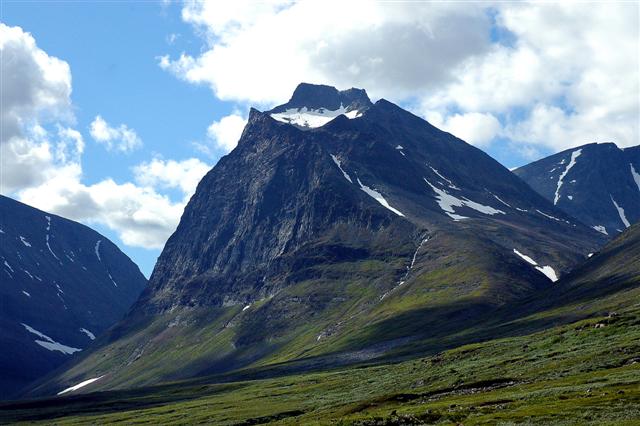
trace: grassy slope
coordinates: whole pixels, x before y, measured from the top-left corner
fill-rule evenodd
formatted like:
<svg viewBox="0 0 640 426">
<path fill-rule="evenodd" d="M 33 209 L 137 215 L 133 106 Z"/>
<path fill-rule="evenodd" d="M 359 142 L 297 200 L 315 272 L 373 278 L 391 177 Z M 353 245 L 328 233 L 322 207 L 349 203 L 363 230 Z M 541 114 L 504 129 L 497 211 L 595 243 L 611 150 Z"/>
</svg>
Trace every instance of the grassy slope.
<svg viewBox="0 0 640 426">
<path fill-rule="evenodd" d="M 496 310 L 496 320 L 488 320 L 472 329 L 473 337 L 450 335 L 439 346 L 457 347 L 434 355 L 393 364 L 364 365 L 330 369 L 320 372 L 296 373 L 285 364 L 279 371 L 272 366 L 261 366 L 247 371 L 144 389 L 98 393 L 54 399 L 0 405 L 0 421 L 58 421 L 62 423 L 106 422 L 254 424 L 276 421 L 282 424 L 324 424 L 340 422 L 347 424 L 370 424 L 475 423 L 640 424 L 640 276 L 638 269 L 640 226 L 635 226 L 607 246 L 543 298 L 514 307 L 521 314 L 508 321 Z M 428 337 L 422 342 L 413 342 L 412 354 L 422 344 L 428 344 L 437 337 Z M 455 344 L 471 340 L 482 341 L 474 344 Z"/>
</svg>

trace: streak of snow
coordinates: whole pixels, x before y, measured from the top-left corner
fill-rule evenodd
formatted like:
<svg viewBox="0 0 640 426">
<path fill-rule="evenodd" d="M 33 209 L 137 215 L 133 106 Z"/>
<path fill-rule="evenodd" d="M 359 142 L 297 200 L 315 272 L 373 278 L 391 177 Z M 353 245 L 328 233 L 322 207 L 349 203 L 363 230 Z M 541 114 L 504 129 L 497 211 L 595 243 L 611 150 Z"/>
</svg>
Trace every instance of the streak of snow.
<svg viewBox="0 0 640 426">
<path fill-rule="evenodd" d="M 32 274 L 28 271 L 24 269 L 23 268 L 23 272 L 29 276 L 33 281 L 34 279 L 34 278 Z"/>
<path fill-rule="evenodd" d="M 353 183 L 352 180 L 347 173 L 343 170 L 341 166 L 341 162 L 335 155 L 331 154 L 331 157 L 333 161 L 337 166 L 342 173 L 346 180 L 347 180 L 351 183 Z"/>
<path fill-rule="evenodd" d="M 618 205 L 611 195 L 610 196 L 610 197 L 617 211 L 622 222 L 625 226 L 626 228 L 630 227 L 630 224 L 626 217 L 624 209 Z"/>
<path fill-rule="evenodd" d="M 452 181 L 442 175 L 438 170 L 433 167 L 429 165 L 429 166 L 434 173 L 442 179 L 446 181 L 451 189 L 460 190 L 457 186 L 454 185 Z"/>
<path fill-rule="evenodd" d="M 458 198 L 432 185 L 427 179 L 423 177 L 424 181 L 429 185 L 436 194 L 436 198 L 439 205 L 444 212 L 456 221 L 468 218 L 466 217 L 455 214 L 453 207 L 461 207 L 465 206 L 484 214 L 490 215 L 499 214 L 506 214 L 502 211 L 489 206 L 486 206 L 464 198 Z"/>
<path fill-rule="evenodd" d="M 79 383 L 75 385 L 65 389 L 64 390 L 57 393 L 57 395 L 61 395 L 70 392 L 72 392 L 88 385 L 104 377 L 104 375 L 98 377 L 89 379 Z"/>
<path fill-rule="evenodd" d="M 50 235 L 48 234 L 47 233 L 45 237 L 46 241 L 46 245 L 49 251 L 54 257 L 54 258 L 60 262 L 60 260 L 57 256 L 53 251 L 51 248 L 49 241 Z"/>
<path fill-rule="evenodd" d="M 592 226 L 592 228 L 601 233 L 608 235 L 608 233 L 605 227 L 601 225 L 595 225 L 597 226 Z"/>
<path fill-rule="evenodd" d="M 636 172 L 635 168 L 634 168 L 633 164 L 630 164 L 630 168 L 633 179 L 638 187 L 639 192 L 640 190 L 640 174 Z"/>
<path fill-rule="evenodd" d="M 29 332 L 45 340 L 35 340 L 35 344 L 36 343 L 41 346 L 50 351 L 59 351 L 65 354 L 72 354 L 75 352 L 81 351 L 81 349 L 77 348 L 70 347 L 55 341 L 53 339 L 28 325 L 23 323 L 21 323 L 25 328 Z"/>
<path fill-rule="evenodd" d="M 400 150 L 404 149 L 401 145 L 397 145 L 395 148 L 396 150 Z"/>
<path fill-rule="evenodd" d="M 251 304 L 248 304 L 250 305 L 246 305 L 245 308 L 244 306 L 242 310 L 243 312 L 247 310 L 251 307 Z"/>
<path fill-rule="evenodd" d="M 21 236 L 19 237 L 22 243 L 27 247 L 31 247 L 31 244 L 27 241 L 25 237 Z"/>
<path fill-rule="evenodd" d="M 101 260 L 99 249 L 100 245 L 102 240 L 98 240 L 95 245 L 94 250 L 97 257 L 100 262 Z"/>
<path fill-rule="evenodd" d="M 14 272 L 14 271 L 9 263 L 5 260 L 4 262 L 4 266 L 8 268 L 13 274 Z"/>
<path fill-rule="evenodd" d="M 537 212 L 542 215 L 548 218 L 561 222 L 562 220 L 560 219 L 545 213 L 537 209 L 536 210 Z"/>
<path fill-rule="evenodd" d="M 91 340 L 95 340 L 95 336 L 92 332 L 85 328 L 80 328 L 79 330 L 83 333 L 87 335 L 87 337 Z"/>
<path fill-rule="evenodd" d="M 26 292 L 27 291 L 22 291 L 23 294 L 30 298 L 31 298 L 31 297 L 30 293 Z"/>
<path fill-rule="evenodd" d="M 566 176 L 572 167 L 576 164 L 576 160 L 581 154 L 582 149 L 579 149 L 571 153 L 571 158 L 569 163 L 566 167 L 562 174 L 559 176 L 555 193 L 554 201 L 554 205 L 556 205 L 560 198 L 560 190 L 563 184 L 563 180 Z"/>
<path fill-rule="evenodd" d="M 494 198 L 496 198 L 499 202 L 508 207 L 511 208 L 511 206 L 496 195 L 494 194 L 492 194 Z"/>
<path fill-rule="evenodd" d="M 108 275 L 110 279 L 116 288 L 117 287 L 118 287 L 117 283 L 114 280 L 110 273 L 108 273 Z"/>
<path fill-rule="evenodd" d="M 513 252 L 524 260 L 528 263 L 535 267 L 535 269 L 539 271 L 545 275 L 549 279 L 553 282 L 557 282 L 558 278 L 554 270 L 551 266 L 539 266 L 537 262 L 530 257 L 520 252 L 514 247 Z"/>
<path fill-rule="evenodd" d="M 516 249 L 513 249 L 514 253 L 519 256 L 527 262 L 535 266 L 537 265 L 537 262 L 535 261 L 530 257 L 520 252 Z"/>
<path fill-rule="evenodd" d="M 371 188 L 365 185 L 361 182 L 359 178 L 357 178 L 358 184 L 360 185 L 360 189 L 376 200 L 376 201 L 389 210 L 400 216 L 405 217 L 403 213 L 389 205 L 387 201 L 382 195 L 382 194 Z"/>
<path fill-rule="evenodd" d="M 401 280 L 399 280 L 395 287 L 386 292 L 381 296 L 379 300 L 383 300 L 387 295 L 394 291 L 405 283 L 409 275 L 415 264 L 416 259 L 419 251 L 425 243 L 429 241 L 429 237 L 428 236 L 422 240 L 414 252 L 411 262 Z"/>
</svg>

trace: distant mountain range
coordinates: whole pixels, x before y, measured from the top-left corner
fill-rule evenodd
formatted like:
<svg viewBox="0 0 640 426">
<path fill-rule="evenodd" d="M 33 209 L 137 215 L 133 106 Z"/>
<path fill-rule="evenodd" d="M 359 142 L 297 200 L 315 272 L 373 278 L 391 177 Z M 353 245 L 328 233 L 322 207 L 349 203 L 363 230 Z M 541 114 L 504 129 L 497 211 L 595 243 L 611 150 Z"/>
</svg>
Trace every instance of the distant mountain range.
<svg viewBox="0 0 640 426">
<path fill-rule="evenodd" d="M 552 202 L 555 206 L 605 235 L 613 236 L 640 220 L 640 146 L 622 149 L 611 143 L 592 143 L 560 152 L 517 169 L 513 171 L 540 194 Z"/>
<path fill-rule="evenodd" d="M 91 350 L 79 354 L 77 363 L 34 387 L 33 394 L 49 394 L 93 378 L 90 390 L 133 387 L 251 367 L 286 366 L 294 371 L 440 350 L 461 341 L 472 341 L 474 324 L 494 318 L 496 311 L 507 312 L 519 303 L 551 289 L 557 281 L 599 249 L 608 237 L 569 215 L 482 151 L 383 99 L 373 104 L 361 89 L 340 91 L 328 86 L 300 84 L 289 102 L 264 113 L 253 109 L 238 145 L 203 178 L 184 212 L 178 228 L 165 245 L 148 285 L 125 319 L 103 336 Z"/>
<path fill-rule="evenodd" d="M 90 345 L 99 334 L 119 320 L 137 298 L 147 282 L 137 266 L 108 239 L 84 225 L 36 209 L 0 195 L 0 260 L 2 264 L 0 294 L 0 395 L 6 399 L 29 382 L 44 375 Z"/>
</svg>

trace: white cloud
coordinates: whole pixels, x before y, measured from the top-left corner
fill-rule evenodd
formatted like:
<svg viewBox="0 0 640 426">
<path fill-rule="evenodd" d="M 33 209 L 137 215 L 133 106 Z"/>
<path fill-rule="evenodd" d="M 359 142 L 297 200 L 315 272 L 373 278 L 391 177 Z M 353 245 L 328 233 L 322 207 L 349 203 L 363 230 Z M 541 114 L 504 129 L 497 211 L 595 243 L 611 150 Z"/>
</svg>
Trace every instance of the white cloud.
<svg viewBox="0 0 640 426">
<path fill-rule="evenodd" d="M 50 55 L 38 48 L 32 36 L 21 29 L 0 24 L 0 42 L 3 88 L 1 92 L 2 111 L 2 136 L 0 146 L 0 191 L 38 208 L 89 224 L 103 224 L 116 232 L 126 245 L 150 248 L 161 248 L 178 223 L 184 207 L 200 178 L 210 167 L 196 159 L 180 161 L 155 159 L 134 168 L 135 182 L 118 183 L 111 179 L 106 179 L 91 185 L 83 184 L 82 156 L 85 144 L 81 133 L 64 123 L 73 123 L 71 96 L 71 73 L 67 63 Z M 99 115 L 91 126 L 92 136 L 115 149 L 129 150 L 140 144 L 134 131 L 123 125 L 112 128 Z M 181 190 L 181 198 L 175 201 L 160 191 L 166 188 L 175 188 Z"/>
<path fill-rule="evenodd" d="M 481 113 L 473 112 L 462 114 L 453 114 L 445 118 L 440 114 L 436 112 L 429 112 L 426 118 L 429 122 L 438 127 L 472 144 L 479 146 L 484 146 L 490 143 L 494 137 L 498 136 L 502 130 L 501 125 L 497 118 L 489 113 Z"/>
<path fill-rule="evenodd" d="M 596 140 L 612 140 L 622 146 L 636 145 L 639 139 L 640 57 L 639 6 L 636 2 L 600 3 L 568 2 L 545 3 L 507 2 L 489 3 L 351 2 L 341 5 L 340 13 L 320 2 L 194 2 L 183 6 L 183 20 L 194 25 L 197 33 L 204 35 L 205 50 L 196 55 L 183 54 L 174 59 L 164 56 L 159 59 L 160 66 L 188 82 L 208 85 L 219 99 L 264 106 L 285 102 L 300 81 L 331 84 L 340 88 L 365 87 L 373 97 L 384 96 L 394 101 L 418 105 L 416 112 L 428 117 L 439 116 L 447 129 L 477 144 L 489 146 L 492 135 L 510 137 L 527 152 L 547 149 L 556 150 Z M 548 126 L 551 116 L 560 121 Z M 495 118 L 504 130 L 499 131 Z"/>
<path fill-rule="evenodd" d="M 176 188 L 181 190 L 183 194 L 187 197 L 191 196 L 195 191 L 197 185 L 202 178 L 212 167 L 198 159 L 192 158 L 182 161 L 168 160 L 164 160 L 156 158 L 149 162 L 143 163 L 134 168 L 134 173 L 136 182 L 141 185 L 146 187 L 167 188 Z"/>
<path fill-rule="evenodd" d="M 508 130 L 504 133 L 515 142 L 558 150 L 594 141 L 614 141 L 620 146 L 635 146 L 640 139 L 639 121 L 640 111 L 640 60 L 639 5 L 635 3 L 566 3 L 504 3 L 499 5 L 497 20 L 501 27 L 514 35 L 514 45 L 496 44 L 488 54 L 471 58 L 456 73 L 456 78 L 422 100 L 422 111 L 426 116 L 435 112 L 448 116 L 453 111 L 504 114 L 503 124 Z"/>
<path fill-rule="evenodd" d="M 90 125 L 90 133 L 94 140 L 104 145 L 108 151 L 115 150 L 125 152 L 130 152 L 142 146 L 142 142 L 134 130 L 129 128 L 124 123 L 116 127 L 112 127 L 98 114 Z"/>
<path fill-rule="evenodd" d="M 10 193 L 21 187 L 40 183 L 54 173 L 56 163 L 68 156 L 69 136 L 76 139 L 78 135 L 72 135 L 65 129 L 58 131 L 60 138 L 51 138 L 48 132 L 40 125 L 57 121 L 74 121 L 71 109 L 71 73 L 67 63 L 49 55 L 37 47 L 34 38 L 19 27 L 9 27 L 0 22 L 0 53 L 2 57 L 0 64 L 3 83 L 0 93 L 0 127 L 0 193 Z M 81 141 L 74 146 L 81 154 L 83 147 Z"/>
<path fill-rule="evenodd" d="M 216 146 L 226 152 L 233 150 L 237 144 L 239 139 L 246 124 L 247 120 L 237 113 L 236 113 L 222 117 L 220 120 L 214 122 L 208 127 L 207 132 L 208 137 L 211 138 Z"/>
<path fill-rule="evenodd" d="M 320 2 L 187 2 L 183 10 L 183 19 L 205 32 L 208 49 L 196 57 L 184 54 L 172 61 L 166 56 L 160 58 L 160 65 L 188 82 L 208 84 L 220 99 L 265 104 L 285 101 L 300 81 L 328 83 L 341 87 L 354 85 L 367 87 L 375 95 L 411 95 L 417 90 L 427 90 L 448 79 L 453 67 L 469 57 L 488 48 L 490 19 L 475 4 L 399 4 L 371 1 L 359 1 L 341 3 L 339 14 L 334 8 Z"/>
</svg>

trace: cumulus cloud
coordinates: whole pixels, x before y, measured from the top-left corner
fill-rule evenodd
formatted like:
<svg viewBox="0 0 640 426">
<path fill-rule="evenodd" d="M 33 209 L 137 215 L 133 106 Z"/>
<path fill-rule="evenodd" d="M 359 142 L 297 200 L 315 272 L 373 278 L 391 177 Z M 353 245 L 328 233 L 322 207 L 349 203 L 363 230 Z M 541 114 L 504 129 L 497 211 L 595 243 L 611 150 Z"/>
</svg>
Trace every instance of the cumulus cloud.
<svg viewBox="0 0 640 426">
<path fill-rule="evenodd" d="M 211 167 L 194 158 L 181 161 L 156 159 L 134 167 L 135 182 L 118 183 L 111 179 L 106 179 L 90 185 L 83 183 L 82 155 L 86 146 L 81 133 L 68 125 L 74 122 L 71 99 L 71 72 L 67 63 L 49 55 L 38 47 L 33 37 L 18 27 L 9 27 L 0 23 L 0 44 L 3 87 L 1 92 L 0 191 L 38 208 L 89 224 L 102 224 L 116 232 L 126 245 L 148 248 L 160 248 L 176 227 L 184 207 L 200 178 Z M 91 136 L 108 147 L 126 152 L 141 144 L 135 132 L 124 125 L 112 127 L 98 115 L 91 126 Z M 180 200 L 174 200 L 160 191 L 166 187 L 180 190 Z"/>
<path fill-rule="evenodd" d="M 211 166 L 194 157 L 183 161 L 167 160 L 156 158 L 150 161 L 140 164 L 134 168 L 134 173 L 136 182 L 144 187 L 169 188 L 180 189 L 185 196 L 189 197 L 195 192 L 197 185 L 203 176 L 207 173 Z"/>
<path fill-rule="evenodd" d="M 235 148 L 246 124 L 247 120 L 237 113 L 236 113 L 222 117 L 220 120 L 215 121 L 208 127 L 207 132 L 208 137 L 214 142 L 215 146 L 225 152 L 229 152 Z"/>
<path fill-rule="evenodd" d="M 196 55 L 184 53 L 174 58 L 162 56 L 158 65 L 187 82 L 208 85 L 219 99 L 265 106 L 285 102 L 300 81 L 332 84 L 340 88 L 364 87 L 375 97 L 384 96 L 393 101 L 413 105 L 414 111 L 426 117 L 439 117 L 439 123 L 449 131 L 475 144 L 487 146 L 495 136 L 510 138 L 520 151 L 557 150 L 597 140 L 612 140 L 622 146 L 637 145 L 640 136 L 638 119 L 640 90 L 638 75 L 640 42 L 639 4 L 631 2 L 614 4 L 567 2 L 545 3 L 510 2 L 488 3 L 422 3 L 350 2 L 342 6 L 339 14 L 320 2 L 192 2 L 183 7 L 182 18 L 204 36 L 204 50 Z"/>
<path fill-rule="evenodd" d="M 58 131 L 60 138 L 51 134 L 41 125 L 53 122 L 72 122 L 73 118 L 71 110 L 71 73 L 67 63 L 49 55 L 38 47 L 32 35 L 17 27 L 10 27 L 0 22 L 0 52 L 2 56 L 0 63 L 3 85 L 0 94 L 0 176 L 0 192 L 9 193 L 19 188 L 40 183 L 54 172 L 55 164 L 68 155 L 69 139 L 78 138 L 62 128 Z M 84 146 L 80 142 L 75 148 L 81 153 Z"/>
<path fill-rule="evenodd" d="M 445 118 L 438 112 L 431 111 L 427 113 L 426 117 L 429 122 L 438 127 L 453 134 L 462 139 L 477 146 L 482 146 L 487 145 L 497 136 L 502 132 L 502 128 L 498 119 L 490 113 L 481 113 L 473 112 L 462 114 L 454 114 Z"/>
<path fill-rule="evenodd" d="M 160 58 L 160 65 L 188 82 L 208 84 L 220 99 L 266 104 L 286 100 L 300 81 L 329 83 L 340 87 L 365 86 L 376 95 L 411 95 L 417 90 L 428 90 L 447 80 L 453 67 L 469 57 L 490 48 L 490 18 L 474 4 L 436 4 L 405 5 L 371 1 L 341 3 L 340 13 L 320 2 L 187 2 L 182 13 L 184 19 L 206 34 L 208 49 L 198 56 L 183 54 L 173 60 L 166 56 Z"/>
<path fill-rule="evenodd" d="M 90 125 L 90 133 L 95 141 L 104 145 L 108 151 L 115 150 L 126 153 L 134 150 L 142 146 L 142 142 L 134 130 L 129 128 L 124 124 L 114 127 L 111 126 L 98 114 Z"/>
</svg>

